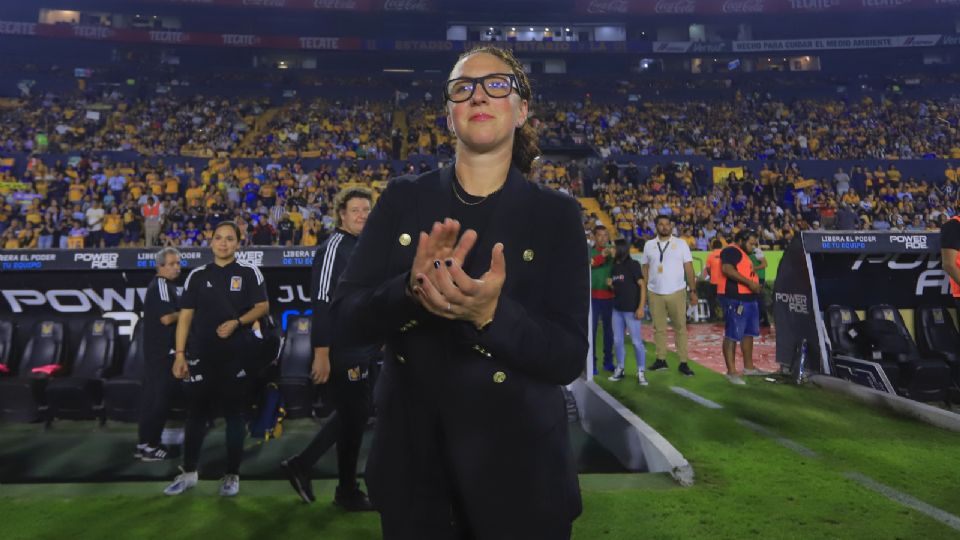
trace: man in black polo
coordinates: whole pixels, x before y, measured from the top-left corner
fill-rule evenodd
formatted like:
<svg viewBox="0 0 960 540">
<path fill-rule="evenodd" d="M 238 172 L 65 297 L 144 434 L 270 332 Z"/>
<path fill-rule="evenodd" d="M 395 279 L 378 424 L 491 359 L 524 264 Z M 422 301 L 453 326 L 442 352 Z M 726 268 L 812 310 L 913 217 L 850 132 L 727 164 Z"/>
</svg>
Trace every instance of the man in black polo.
<svg viewBox="0 0 960 540">
<path fill-rule="evenodd" d="M 155 257 L 157 273 L 148 286 L 144 300 L 144 315 L 140 323 L 144 325 L 143 334 L 144 368 L 143 391 L 138 432 L 139 440 L 135 456 L 143 461 L 158 461 L 167 458 L 167 451 L 160 445 L 162 432 L 166 419 L 171 392 L 176 382 L 171 370 L 173 362 L 174 338 L 178 316 L 178 302 L 174 282 L 180 274 L 180 253 L 174 248 L 168 247 L 158 251 Z"/>
<path fill-rule="evenodd" d="M 330 302 L 340 275 L 346 266 L 371 209 L 372 194 L 366 189 L 348 189 L 338 195 L 335 205 L 337 230 L 316 250 L 311 278 L 313 319 L 311 340 L 315 351 L 311 374 L 314 383 L 324 384 L 330 381 L 330 396 L 337 408 L 310 444 L 299 454 L 282 462 L 281 466 L 296 491 L 305 502 L 314 502 L 309 470 L 335 442 L 337 448 L 339 484 L 333 502 L 348 511 L 369 511 L 373 509 L 365 493 L 360 490 L 357 480 L 357 463 L 364 429 L 370 414 L 369 365 L 379 353 L 379 345 L 331 349 L 332 321 L 330 315 Z"/>
</svg>

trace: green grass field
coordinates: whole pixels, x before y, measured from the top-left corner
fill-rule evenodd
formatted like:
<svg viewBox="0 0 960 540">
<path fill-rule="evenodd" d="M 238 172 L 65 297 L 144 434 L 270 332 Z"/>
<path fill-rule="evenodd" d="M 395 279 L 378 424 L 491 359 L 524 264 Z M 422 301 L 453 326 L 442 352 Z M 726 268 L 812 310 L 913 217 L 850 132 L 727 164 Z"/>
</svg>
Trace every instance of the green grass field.
<svg viewBox="0 0 960 540">
<path fill-rule="evenodd" d="M 676 373 L 676 359 L 671 357 L 671 371 L 649 373 L 650 386 L 641 389 L 629 378 L 615 384 L 602 379 L 599 383 L 672 442 L 693 464 L 697 483 L 691 488 L 676 488 L 665 475 L 582 475 L 581 480 L 585 510 L 574 526 L 576 539 L 701 538 L 863 538 L 867 539 L 960 538 L 960 532 L 864 488 L 843 475 L 856 471 L 950 513 L 960 514 L 960 435 L 867 408 L 858 402 L 810 386 L 796 387 L 753 379 L 744 387 L 734 387 L 719 375 L 700 367 L 695 378 L 685 378 Z M 207 538 L 294 538 L 379 539 L 376 515 L 347 515 L 331 507 L 332 481 L 319 482 L 319 503 L 309 506 L 299 504 L 283 481 L 244 482 L 240 497 L 229 501 L 217 498 L 215 482 L 204 482 L 196 492 L 172 499 L 158 495 L 163 482 L 133 482 L 118 484 L 0 485 L 0 537 L 6 539 L 35 538 Z M 737 418 L 753 421 L 816 452 L 818 457 L 806 458 L 737 423 Z M 721 410 L 708 410 L 670 391 L 668 386 L 680 386 L 723 405 Z"/>
</svg>

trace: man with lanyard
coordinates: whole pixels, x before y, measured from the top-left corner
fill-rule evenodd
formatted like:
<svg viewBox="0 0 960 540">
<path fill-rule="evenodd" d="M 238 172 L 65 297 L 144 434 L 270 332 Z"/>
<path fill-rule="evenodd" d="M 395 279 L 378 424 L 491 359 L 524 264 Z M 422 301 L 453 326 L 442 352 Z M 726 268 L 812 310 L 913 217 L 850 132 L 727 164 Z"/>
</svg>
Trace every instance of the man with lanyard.
<svg viewBox="0 0 960 540">
<path fill-rule="evenodd" d="M 591 353 L 593 358 L 594 374 L 598 371 L 596 363 L 595 343 L 598 324 L 602 326 L 603 332 L 603 368 L 607 371 L 614 371 L 613 354 L 613 344 L 614 340 L 612 323 L 613 301 L 614 296 L 610 281 L 614 258 L 616 251 L 614 246 L 610 241 L 609 232 L 604 225 L 598 225 L 594 231 L 595 243 L 591 251 L 591 305 L 593 316 L 592 336 L 594 344 Z"/>
<path fill-rule="evenodd" d="M 159 461 L 167 458 L 167 451 L 161 447 L 161 437 L 169 406 L 170 395 L 176 382 L 172 375 L 175 330 L 178 317 L 178 301 L 173 283 L 180 274 L 180 253 L 174 248 L 168 247 L 157 252 L 155 257 L 157 274 L 149 284 L 144 298 L 143 335 L 143 349 L 145 361 L 141 402 L 141 411 L 138 430 L 139 440 L 135 456 L 143 461 Z"/>
<path fill-rule="evenodd" d="M 747 383 L 737 374 L 735 365 L 736 345 L 740 343 L 743 359 L 745 375 L 762 375 L 766 373 L 753 367 L 753 337 L 759 337 L 759 319 L 758 296 L 762 288 L 749 255 L 757 245 L 757 234 L 753 231 L 745 229 L 737 233 L 736 244 L 728 245 L 721 253 L 722 273 L 719 286 L 721 304 L 724 308 L 725 330 L 722 350 L 727 370 L 727 378 L 733 384 L 742 385 Z"/>
<path fill-rule="evenodd" d="M 650 371 L 663 370 L 669 368 L 666 360 L 667 350 L 666 335 L 668 315 L 675 330 L 675 343 L 680 361 L 679 372 L 687 376 L 693 376 L 694 372 L 688 365 L 688 351 L 686 322 L 687 302 L 687 289 L 691 305 L 696 305 L 698 301 L 695 288 L 696 284 L 692 261 L 692 256 L 687 243 L 672 235 L 673 227 L 671 218 L 666 215 L 659 215 L 655 222 L 657 237 L 645 243 L 641 259 L 642 270 L 649 292 L 648 297 L 655 333 L 656 359 Z"/>
<path fill-rule="evenodd" d="M 941 228 L 941 257 L 944 270 L 950 278 L 950 282 L 951 294 L 954 300 L 955 305 L 960 311 L 960 216 L 955 216 L 945 221 Z"/>
<path fill-rule="evenodd" d="M 309 470 L 335 443 L 337 448 L 338 473 L 339 483 L 335 491 L 334 503 L 348 511 L 372 511 L 373 507 L 364 492 L 360 490 L 357 480 L 357 465 L 364 429 L 371 413 L 369 371 L 370 364 L 379 355 L 380 347 L 376 345 L 331 348 L 334 322 L 330 314 L 330 302 L 341 274 L 345 268 L 371 210 L 372 194 L 366 189 L 352 188 L 340 193 L 335 202 L 337 229 L 316 251 L 311 275 L 312 307 L 313 311 L 311 337 L 314 353 L 311 376 L 315 384 L 330 383 L 329 390 L 336 409 L 308 446 L 300 453 L 282 462 L 281 467 L 299 496 L 307 503 L 315 501 Z"/>
</svg>

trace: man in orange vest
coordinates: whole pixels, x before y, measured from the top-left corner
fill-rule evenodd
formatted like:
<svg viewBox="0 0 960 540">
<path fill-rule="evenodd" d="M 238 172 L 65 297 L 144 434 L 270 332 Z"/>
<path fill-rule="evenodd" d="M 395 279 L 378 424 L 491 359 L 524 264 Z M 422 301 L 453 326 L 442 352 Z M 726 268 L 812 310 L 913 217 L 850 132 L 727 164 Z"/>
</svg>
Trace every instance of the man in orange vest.
<svg viewBox="0 0 960 540">
<path fill-rule="evenodd" d="M 950 280 L 951 293 L 954 299 L 955 306 L 960 310 L 960 216 L 954 216 L 943 224 L 941 228 L 941 253 L 942 265 Z"/>
<path fill-rule="evenodd" d="M 710 244 L 711 251 L 706 258 L 704 267 L 700 278 L 705 281 L 709 281 L 709 286 L 706 287 L 707 295 L 706 299 L 709 304 L 711 312 L 711 319 L 717 319 L 717 300 L 719 292 L 717 287 L 722 274 L 720 256 L 722 249 L 722 241 L 715 237 Z"/>
<path fill-rule="evenodd" d="M 749 255 L 757 245 L 758 237 L 756 232 L 745 229 L 738 232 L 735 243 L 723 249 L 720 254 L 721 266 L 721 274 L 718 285 L 718 291 L 724 311 L 725 329 L 722 350 L 727 369 L 727 378 L 732 384 L 742 385 L 747 383 L 737 374 L 735 364 L 736 344 L 740 343 L 744 366 L 744 375 L 761 375 L 766 373 L 755 368 L 753 364 L 753 337 L 759 337 L 759 307 L 758 303 L 761 287 Z"/>
</svg>

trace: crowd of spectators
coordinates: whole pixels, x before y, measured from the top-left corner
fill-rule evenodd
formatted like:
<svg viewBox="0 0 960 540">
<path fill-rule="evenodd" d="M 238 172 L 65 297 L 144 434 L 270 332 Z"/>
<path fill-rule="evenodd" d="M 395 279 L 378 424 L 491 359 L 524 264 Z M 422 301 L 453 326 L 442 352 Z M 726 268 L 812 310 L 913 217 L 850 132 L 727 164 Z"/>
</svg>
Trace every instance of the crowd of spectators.
<svg viewBox="0 0 960 540">
<path fill-rule="evenodd" d="M 240 222 L 247 244 L 315 245 L 332 226 L 327 204 L 342 185 L 356 182 L 379 189 L 392 175 L 429 169 L 427 163 L 392 165 L 411 154 L 434 155 L 442 163 L 451 160 L 454 151 L 440 99 L 421 85 L 422 94 L 385 101 L 296 99 L 277 105 L 264 98 L 177 97 L 170 95 L 128 101 L 119 91 L 0 100 L 0 152 L 24 155 L 69 154 L 90 156 L 66 163 L 31 158 L 26 172 L 16 177 L 0 167 L 0 244 L 4 247 L 97 247 L 155 245 L 203 245 L 213 225 L 227 218 Z M 919 101 L 900 97 L 780 102 L 756 92 L 739 92 L 734 100 L 595 103 L 590 99 L 538 102 L 532 110 L 545 147 L 589 145 L 602 157 L 665 156 L 662 166 L 618 166 L 611 160 L 601 167 L 543 158 L 531 175 L 534 180 L 576 196 L 593 194 L 613 220 L 617 232 L 638 246 L 653 234 L 653 217 L 662 213 L 675 215 L 678 233 L 695 249 L 705 249 L 714 236 L 726 237 L 745 227 L 759 229 L 764 245 L 783 246 L 799 230 L 810 228 L 905 230 L 935 228 L 956 210 L 958 170 L 949 164 L 941 178 L 906 178 L 895 166 L 837 171 L 831 178 L 807 177 L 798 164 L 778 165 L 787 160 L 947 158 L 960 163 L 960 100 Z M 749 160 L 744 171 L 715 182 L 711 168 L 728 160 Z M 134 151 L 147 159 L 121 163 L 98 157 L 110 150 Z M 305 169 L 302 160 L 313 158 L 339 163 Z M 711 159 L 710 165 L 675 165 L 691 157 Z M 204 165 L 194 167 L 180 157 L 204 157 Z M 626 84 L 624 94 L 637 89 Z"/>
<path fill-rule="evenodd" d="M 894 164 L 884 168 L 855 167 L 852 171 L 837 170 L 831 178 L 806 178 L 796 163 L 784 167 L 762 163 L 755 170 L 745 166 L 740 175 L 733 172 L 717 183 L 706 166 L 671 165 L 642 170 L 634 164 L 622 167 L 610 161 L 591 186 L 602 207 L 610 216 L 618 234 L 638 248 L 655 234 L 654 222 L 657 214 L 673 215 L 677 234 L 695 250 L 707 250 L 712 238 L 719 237 L 724 243 L 745 227 L 759 232 L 762 245 L 783 249 L 799 230 L 862 230 L 885 231 L 935 230 L 957 212 L 959 169 L 947 163 L 943 183 L 904 177 Z M 584 220 L 588 229 L 598 223 L 597 215 Z"/>
<path fill-rule="evenodd" d="M 428 165 L 408 163 L 400 170 L 394 170 L 385 162 L 363 165 L 356 161 L 340 161 L 339 166 L 323 165 L 308 171 L 298 162 L 255 164 L 232 164 L 228 158 L 212 158 L 202 168 L 185 164 L 166 164 L 163 160 L 125 163 L 84 159 L 68 164 L 57 162 L 49 166 L 33 158 L 22 178 L 12 178 L 9 171 L 0 173 L 0 192 L 5 200 L 0 209 L 0 247 L 5 249 L 30 248 L 130 247 L 149 246 L 207 246 L 217 223 L 230 219 L 240 224 L 244 245 L 315 246 L 331 232 L 334 222 L 329 206 L 336 193 L 347 184 L 362 184 L 381 191 L 387 179 L 398 174 L 426 171 Z"/>
</svg>

